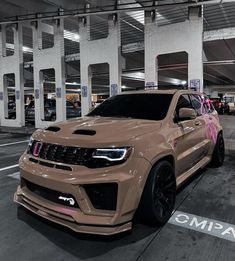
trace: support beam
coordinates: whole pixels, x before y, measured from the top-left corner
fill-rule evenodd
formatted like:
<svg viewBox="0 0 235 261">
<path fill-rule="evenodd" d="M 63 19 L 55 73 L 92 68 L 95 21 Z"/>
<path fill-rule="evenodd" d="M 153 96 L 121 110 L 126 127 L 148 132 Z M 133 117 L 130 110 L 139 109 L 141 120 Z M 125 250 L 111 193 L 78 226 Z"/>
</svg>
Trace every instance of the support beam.
<svg viewBox="0 0 235 261">
<path fill-rule="evenodd" d="M 230 28 L 226 28 L 215 30 L 205 31 L 204 34 L 204 42 L 219 40 L 231 39 L 235 38 L 235 27 L 228 27 Z"/>
<path fill-rule="evenodd" d="M 233 39 L 235 38 L 235 27 L 228 27 L 230 28 L 225 28 L 216 30 L 204 31 L 203 36 L 203 42 L 216 41 L 218 40 Z M 122 46 L 122 52 L 125 53 L 130 53 L 140 51 L 144 51 L 144 42 L 137 42 L 128 44 Z"/>
<path fill-rule="evenodd" d="M 89 40 L 89 29 L 90 23 L 88 18 L 84 18 L 80 23 L 79 27 L 80 33 L 80 57 L 81 79 L 82 108 L 82 115 L 87 114 L 91 106 L 91 71 L 90 66 L 94 64 L 109 63 L 110 83 L 110 96 L 114 95 L 121 92 L 121 73 L 122 69 L 121 52 L 120 31 L 120 27 L 119 18 L 115 15 L 111 15 L 108 20 L 109 30 L 109 34 L 107 38 L 95 40 Z"/>
<path fill-rule="evenodd" d="M 24 89 L 23 66 L 23 53 L 22 46 L 23 40 L 22 23 L 12 25 L 13 32 L 14 38 L 14 54 L 10 56 L 6 56 L 6 26 L 1 26 L 0 37 L 0 118 L 2 126 L 17 127 L 21 127 L 25 125 L 24 104 Z M 16 115 L 16 119 L 7 119 L 8 102 L 7 85 L 6 74 L 14 74 L 15 84 L 15 93 Z"/>
<path fill-rule="evenodd" d="M 203 21 L 199 11 L 194 9 L 189 9 L 189 19 L 184 22 L 159 27 L 155 21 L 155 12 L 146 12 L 145 15 L 145 72 L 146 86 L 150 86 L 150 87 L 158 85 L 158 69 L 157 58 L 159 55 L 172 53 L 183 52 L 187 52 L 188 56 L 188 85 L 196 81 L 199 82 L 201 93 L 203 90 L 203 63 L 202 59 L 203 53 L 202 39 L 203 27 Z"/>
<path fill-rule="evenodd" d="M 65 100 L 65 74 L 64 51 L 64 26 L 63 19 L 54 20 L 53 28 L 54 42 L 54 46 L 46 49 L 42 49 L 42 26 L 41 21 L 32 23 L 33 33 L 33 40 L 34 62 L 34 80 L 35 102 L 35 118 L 36 128 L 43 128 L 53 123 L 50 121 L 44 121 L 44 94 L 43 85 L 42 70 L 49 69 L 54 69 L 55 73 L 56 100 L 56 121 L 61 121 L 66 119 Z"/>
<path fill-rule="evenodd" d="M 147 5 L 144 7 L 139 4 L 135 1 L 122 4 L 122 3 L 118 4 L 118 8 L 116 10 L 114 5 L 103 5 L 102 8 L 96 6 L 92 6 L 86 9 L 79 9 L 62 11 L 58 13 L 58 11 L 52 12 L 48 16 L 48 13 L 40 13 L 42 17 L 38 18 L 37 17 L 38 12 L 33 15 L 36 16 L 32 18 L 32 14 L 27 16 L 27 14 L 17 16 L 19 20 L 16 22 L 23 21 L 40 21 L 41 19 L 46 20 L 65 18 L 73 16 L 82 18 L 83 17 L 88 17 L 94 15 L 108 15 L 117 14 L 125 12 L 146 11 L 151 11 L 155 10 L 159 11 L 167 9 L 169 10 L 169 8 L 174 9 L 182 7 L 199 7 L 207 5 L 212 5 L 224 3 L 234 3 L 235 0 L 208 0 L 206 1 L 188 1 L 164 3 L 165 1 L 161 1 L 164 2 L 159 4 L 155 6 L 151 6 Z M 0 22 L 0 24 L 9 24 L 15 22 L 15 16 L 10 17 L 8 21 L 4 21 Z M 150 0 L 151 1 L 145 0 L 145 4 L 154 2 Z"/>
</svg>

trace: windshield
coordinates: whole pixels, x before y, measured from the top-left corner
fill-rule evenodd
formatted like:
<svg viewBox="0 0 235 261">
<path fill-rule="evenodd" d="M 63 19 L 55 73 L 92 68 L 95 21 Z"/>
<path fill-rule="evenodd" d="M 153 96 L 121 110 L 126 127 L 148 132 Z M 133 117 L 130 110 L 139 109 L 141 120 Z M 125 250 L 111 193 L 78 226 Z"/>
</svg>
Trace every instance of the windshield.
<svg viewBox="0 0 235 261">
<path fill-rule="evenodd" d="M 126 94 L 114 96 L 106 100 L 86 116 L 118 117 L 129 118 L 152 120 L 160 120 L 164 119 L 166 115 L 173 96 L 172 94 L 154 94 L 143 93 L 139 94 Z"/>
</svg>

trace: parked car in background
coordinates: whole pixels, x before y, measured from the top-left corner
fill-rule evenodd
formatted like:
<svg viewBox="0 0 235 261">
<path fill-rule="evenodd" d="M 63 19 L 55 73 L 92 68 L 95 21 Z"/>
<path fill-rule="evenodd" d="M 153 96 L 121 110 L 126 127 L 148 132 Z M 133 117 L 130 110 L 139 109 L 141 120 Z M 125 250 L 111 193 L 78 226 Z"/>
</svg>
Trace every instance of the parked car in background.
<svg viewBox="0 0 235 261">
<path fill-rule="evenodd" d="M 56 119 L 56 100 L 50 99 L 46 99 L 44 102 L 44 109 L 45 121 L 55 121 Z M 67 118 L 71 118 L 80 117 L 81 115 L 81 109 L 80 107 L 76 107 L 72 102 L 67 100 L 66 103 L 66 114 Z M 27 107 L 25 113 L 25 118 L 27 122 L 34 123 L 35 121 L 35 105 L 34 100 L 32 100 Z"/>
<path fill-rule="evenodd" d="M 92 102 L 92 108 L 96 108 L 98 106 L 103 102 L 106 100 L 104 99 L 100 99 L 102 100 L 97 100 L 96 102 Z"/>
<path fill-rule="evenodd" d="M 225 101 L 228 105 L 229 109 L 229 114 L 235 114 L 235 96 L 233 95 L 226 95 L 223 97 Z"/>
<path fill-rule="evenodd" d="M 14 201 L 40 216 L 70 228 L 77 232 L 109 235 L 131 230 L 133 216 L 137 213 L 141 220 L 150 225 L 164 225 L 171 216 L 175 206 L 176 190 L 190 177 L 210 163 L 216 167 L 222 166 L 224 159 L 224 144 L 222 128 L 216 111 L 210 107 L 205 95 L 192 91 L 167 90 L 169 91 L 145 91 L 124 93 L 112 97 L 106 100 L 85 117 L 64 122 L 56 123 L 43 130 L 36 131 L 31 137 L 28 148 L 22 156 L 19 164 L 21 176 L 21 180 L 14 197 Z"/>
<path fill-rule="evenodd" d="M 214 107 L 218 113 L 219 114 L 223 114 L 227 113 L 228 115 L 229 111 L 229 107 L 228 103 L 224 101 L 220 98 L 210 98 L 210 100 Z"/>
<path fill-rule="evenodd" d="M 15 119 L 16 117 L 16 106 L 15 102 L 11 101 L 9 102 L 8 103 L 8 119 Z"/>
</svg>

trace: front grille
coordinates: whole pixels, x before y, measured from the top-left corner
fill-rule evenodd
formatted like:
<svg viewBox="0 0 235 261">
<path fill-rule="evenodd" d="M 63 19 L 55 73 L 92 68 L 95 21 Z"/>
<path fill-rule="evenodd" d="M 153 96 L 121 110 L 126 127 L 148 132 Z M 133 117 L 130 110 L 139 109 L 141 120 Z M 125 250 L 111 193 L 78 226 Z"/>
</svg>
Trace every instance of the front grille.
<svg viewBox="0 0 235 261">
<path fill-rule="evenodd" d="M 40 164 L 40 165 L 52 168 L 54 168 L 68 171 L 72 171 L 72 168 L 69 166 L 64 165 L 54 164 L 47 162 L 35 159 L 36 158 L 32 158 L 30 157 L 29 159 L 31 162 Z"/>
<path fill-rule="evenodd" d="M 70 194 L 60 192 L 43 187 L 28 181 L 28 180 L 23 179 L 22 183 L 26 185 L 27 189 L 31 191 L 33 193 L 45 199 L 61 205 L 68 206 L 74 208 L 79 208 L 79 206 L 74 197 Z"/>
<path fill-rule="evenodd" d="M 87 165 L 91 158 L 92 157 L 93 149 L 75 147 L 59 145 L 55 144 L 45 143 L 40 143 L 40 146 L 38 146 L 39 141 L 34 141 L 30 149 L 30 153 L 36 157 L 50 161 L 52 161 L 66 164 L 83 165 Z M 40 151 L 34 149 L 40 148 Z"/>
</svg>

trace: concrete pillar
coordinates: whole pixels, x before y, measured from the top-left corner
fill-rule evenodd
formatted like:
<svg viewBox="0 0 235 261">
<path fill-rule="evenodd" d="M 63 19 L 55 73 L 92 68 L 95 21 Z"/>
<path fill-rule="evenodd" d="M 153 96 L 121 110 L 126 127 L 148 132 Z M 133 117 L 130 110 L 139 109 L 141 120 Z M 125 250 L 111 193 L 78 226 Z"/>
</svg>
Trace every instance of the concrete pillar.
<svg viewBox="0 0 235 261">
<path fill-rule="evenodd" d="M 49 125 L 53 124 L 53 122 L 44 120 L 44 98 L 43 81 L 43 77 L 42 70 L 49 69 L 54 69 L 55 73 L 56 99 L 56 122 L 61 121 L 66 119 L 65 90 L 65 73 L 64 50 L 64 24 L 63 19 L 56 19 L 53 24 L 54 46 L 46 49 L 42 49 L 42 25 L 41 21 L 35 22 L 32 23 L 33 35 L 33 41 L 34 63 L 34 81 L 35 103 L 35 128 L 43 128 Z M 43 24 L 44 28 L 47 24 Z"/>
<path fill-rule="evenodd" d="M 119 17 L 116 15 L 110 15 L 108 20 L 109 28 L 109 33 L 107 38 L 95 40 L 90 40 L 89 38 L 90 25 L 89 18 L 83 18 L 79 23 L 80 45 L 80 50 L 81 90 L 82 114 L 83 116 L 88 113 L 91 106 L 91 75 L 92 73 L 90 67 L 93 64 L 109 63 L 110 83 L 110 96 L 114 95 L 121 92 L 121 82 L 122 60 L 121 53 L 120 30 L 120 26 Z"/>
<path fill-rule="evenodd" d="M 12 26 L 14 38 L 14 54 L 10 56 L 6 56 L 6 26 L 4 25 L 1 26 L 0 35 L 0 118 L 2 126 L 17 127 L 21 127 L 25 125 L 24 104 L 24 90 L 23 67 L 23 43 L 22 24 L 18 23 L 13 25 Z M 8 106 L 7 85 L 6 78 L 3 76 L 7 74 L 14 74 L 15 80 L 15 87 L 16 109 L 16 119 L 6 119 Z"/>
<path fill-rule="evenodd" d="M 203 63 L 202 59 L 203 55 L 203 20 L 200 7 L 195 7 L 193 8 L 189 8 L 189 16 L 187 20 L 183 22 L 162 26 L 158 26 L 155 19 L 155 11 L 146 11 L 145 14 L 145 81 L 146 87 L 148 86 L 157 85 L 158 79 L 157 57 L 160 55 L 185 51 L 188 55 L 188 86 L 197 86 L 202 93 L 203 91 Z"/>
</svg>

